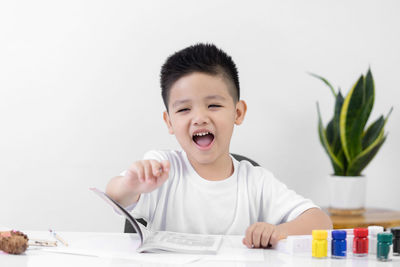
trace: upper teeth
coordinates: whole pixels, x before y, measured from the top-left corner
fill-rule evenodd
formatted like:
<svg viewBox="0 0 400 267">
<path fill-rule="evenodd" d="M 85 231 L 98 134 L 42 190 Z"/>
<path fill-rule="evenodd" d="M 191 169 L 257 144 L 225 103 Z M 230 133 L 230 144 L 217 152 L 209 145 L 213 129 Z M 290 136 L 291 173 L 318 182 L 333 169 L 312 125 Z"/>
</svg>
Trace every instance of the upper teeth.
<svg viewBox="0 0 400 267">
<path fill-rule="evenodd" d="M 209 132 L 206 132 L 202 133 L 196 133 L 193 135 L 198 136 L 203 136 L 208 134 L 212 134 Z"/>
</svg>

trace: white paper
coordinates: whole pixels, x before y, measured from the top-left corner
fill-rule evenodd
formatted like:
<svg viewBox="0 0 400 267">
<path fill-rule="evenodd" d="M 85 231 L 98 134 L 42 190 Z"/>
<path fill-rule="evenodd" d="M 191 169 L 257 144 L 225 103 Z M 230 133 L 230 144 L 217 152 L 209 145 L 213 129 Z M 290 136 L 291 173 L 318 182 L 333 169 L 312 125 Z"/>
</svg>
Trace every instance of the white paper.
<svg viewBox="0 0 400 267">
<path fill-rule="evenodd" d="M 134 260 L 142 262 L 151 262 L 175 264 L 184 264 L 199 260 L 202 257 L 198 255 L 184 254 L 185 255 L 173 253 L 139 253 L 135 251 L 140 244 L 140 240 L 137 234 L 101 233 L 75 233 L 61 232 L 57 233 L 61 236 L 68 242 L 69 246 L 64 246 L 58 242 L 58 247 L 45 247 L 32 249 L 31 251 L 36 254 L 40 252 L 47 253 L 58 253 L 85 256 L 109 258 L 116 258 Z M 28 234 L 29 238 L 51 238 L 51 234 L 47 235 L 42 232 L 32 232 Z"/>
<path fill-rule="evenodd" d="M 68 242 L 69 246 L 67 247 L 58 242 L 58 247 L 28 248 L 27 254 L 33 253 L 37 255 L 41 253 L 63 253 L 74 255 L 109 258 L 115 258 L 131 260 L 142 262 L 148 262 L 170 264 L 184 264 L 193 262 L 204 261 L 264 261 L 264 256 L 263 249 L 249 249 L 241 243 L 244 236 L 223 236 L 223 240 L 217 255 L 192 254 L 172 253 L 168 252 L 158 253 L 139 253 L 135 251 L 141 242 L 137 234 L 109 233 L 90 233 L 68 232 L 58 232 L 59 235 Z M 29 238 L 46 239 L 51 240 L 52 236 L 47 232 L 27 232 Z"/>
</svg>

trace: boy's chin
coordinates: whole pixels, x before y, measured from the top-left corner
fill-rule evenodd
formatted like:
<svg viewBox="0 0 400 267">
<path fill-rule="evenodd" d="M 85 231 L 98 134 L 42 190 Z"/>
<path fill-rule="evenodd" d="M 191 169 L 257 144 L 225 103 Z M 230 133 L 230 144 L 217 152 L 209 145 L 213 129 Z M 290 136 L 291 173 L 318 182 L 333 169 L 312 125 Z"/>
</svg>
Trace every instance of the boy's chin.
<svg viewBox="0 0 400 267">
<path fill-rule="evenodd" d="M 215 163 L 217 160 L 219 156 L 218 152 L 214 150 L 202 151 L 198 150 L 196 151 L 192 151 L 191 155 L 190 155 L 193 161 L 194 160 L 199 164 L 206 165 Z"/>
<path fill-rule="evenodd" d="M 208 164 L 213 163 L 216 159 L 216 153 L 210 150 L 208 151 L 203 151 L 197 149 L 190 151 L 190 155 L 189 153 L 190 158 L 200 164 Z"/>
</svg>

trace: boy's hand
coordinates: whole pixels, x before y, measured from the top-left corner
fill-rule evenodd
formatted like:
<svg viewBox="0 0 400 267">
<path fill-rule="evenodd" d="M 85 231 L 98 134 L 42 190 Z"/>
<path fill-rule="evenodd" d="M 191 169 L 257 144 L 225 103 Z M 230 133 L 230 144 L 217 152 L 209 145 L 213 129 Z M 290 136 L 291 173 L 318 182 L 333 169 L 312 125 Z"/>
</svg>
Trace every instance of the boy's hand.
<svg viewBox="0 0 400 267">
<path fill-rule="evenodd" d="M 130 167 L 123 178 L 125 184 L 128 188 L 127 189 L 133 193 L 138 194 L 150 192 L 162 185 L 166 180 L 169 175 L 170 162 L 166 160 L 161 162 L 154 160 L 142 160 L 134 163 Z"/>
<path fill-rule="evenodd" d="M 279 226 L 274 225 L 263 222 L 257 222 L 247 228 L 244 239 L 243 240 L 243 244 L 250 248 L 266 248 L 270 245 L 272 246 L 276 245 L 278 241 L 287 237 L 287 235 L 281 230 Z"/>
</svg>

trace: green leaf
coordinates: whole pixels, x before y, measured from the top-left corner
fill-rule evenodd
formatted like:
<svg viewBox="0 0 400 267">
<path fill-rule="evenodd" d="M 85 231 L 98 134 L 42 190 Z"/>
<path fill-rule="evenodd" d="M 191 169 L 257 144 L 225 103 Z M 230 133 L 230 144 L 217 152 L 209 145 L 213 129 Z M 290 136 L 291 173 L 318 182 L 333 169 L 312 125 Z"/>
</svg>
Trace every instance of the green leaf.
<svg viewBox="0 0 400 267">
<path fill-rule="evenodd" d="M 344 174 L 344 170 L 343 165 L 333 153 L 327 139 L 325 130 L 324 129 L 322 121 L 319 106 L 317 102 L 318 120 L 318 130 L 321 143 L 328 155 L 332 163 L 334 169 L 335 175 L 342 175 Z"/>
<path fill-rule="evenodd" d="M 326 128 L 326 134 L 327 140 L 330 146 L 333 146 L 333 144 L 335 140 L 334 141 L 335 137 L 335 134 L 333 124 L 333 118 L 328 124 Z"/>
<path fill-rule="evenodd" d="M 343 170 L 342 174 L 339 175 L 344 176 L 346 175 L 346 171 L 348 166 L 348 163 L 343 150 L 341 146 L 340 149 L 336 155 L 337 155 L 338 162 L 339 160 L 343 165 Z"/>
<path fill-rule="evenodd" d="M 360 153 L 349 165 L 346 175 L 349 176 L 360 176 L 362 171 L 369 163 L 374 157 L 377 153 L 382 145 L 386 139 L 387 136 L 381 136 L 380 138 L 376 139 L 374 143 L 373 143 L 367 148 Z"/>
<path fill-rule="evenodd" d="M 392 107 L 386 117 L 380 116 L 375 122 L 370 125 L 364 133 L 362 141 L 363 150 L 364 149 L 373 143 L 378 137 L 383 135 L 384 133 L 384 127 L 386 124 L 390 116 L 393 109 L 393 107 Z"/>
<path fill-rule="evenodd" d="M 364 149 L 373 143 L 380 135 L 383 128 L 385 124 L 385 120 L 383 116 L 380 116 L 377 120 L 370 125 L 365 132 L 362 141 L 362 148 Z"/>
<path fill-rule="evenodd" d="M 340 134 L 342 145 L 347 159 L 350 163 L 354 157 L 361 152 L 362 146 L 361 142 L 361 138 L 363 131 L 363 127 L 361 127 L 360 122 L 367 115 L 369 116 L 366 111 L 364 106 L 365 91 L 365 87 L 364 78 L 362 74 L 356 83 L 346 97 L 343 104 L 340 116 Z"/>
<path fill-rule="evenodd" d="M 336 99 L 336 93 L 332 85 L 324 78 L 316 74 L 309 72 L 310 75 L 319 79 L 325 83 L 331 90 L 331 91 Z"/>
<path fill-rule="evenodd" d="M 391 107 L 391 108 L 388 113 L 388 114 L 385 119 L 385 126 L 393 110 L 393 107 Z"/>
<path fill-rule="evenodd" d="M 368 71 L 365 77 L 365 89 L 364 100 L 364 104 L 366 107 L 368 115 L 368 117 L 371 112 L 374 104 L 375 92 L 375 87 L 373 77 L 371 72 L 369 68 Z M 366 121 L 365 120 L 364 127 L 366 123 Z"/>
<path fill-rule="evenodd" d="M 365 89 L 363 97 L 363 103 L 362 108 L 359 119 L 358 118 L 358 123 L 353 126 L 353 130 L 355 135 L 357 135 L 357 138 L 362 138 L 365 134 L 364 130 L 363 130 L 367 122 L 373 107 L 374 103 L 375 94 L 374 89 L 374 82 L 372 74 L 369 68 L 368 71 L 365 77 Z M 361 152 L 361 150 L 365 148 L 362 143 L 363 143 L 363 139 L 362 139 L 360 151 L 359 149 L 358 151 L 359 147 L 357 147 L 357 151 L 353 152 L 357 154 Z"/>
<path fill-rule="evenodd" d="M 334 154 L 337 155 L 340 150 L 342 150 L 342 146 L 340 138 L 340 114 L 344 100 L 340 90 L 339 90 L 335 101 L 335 105 L 333 121 L 333 128 L 334 136 L 331 145 L 333 149 Z"/>
</svg>

